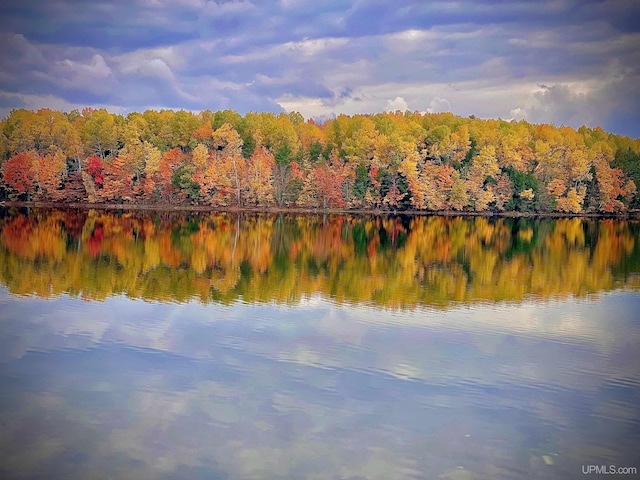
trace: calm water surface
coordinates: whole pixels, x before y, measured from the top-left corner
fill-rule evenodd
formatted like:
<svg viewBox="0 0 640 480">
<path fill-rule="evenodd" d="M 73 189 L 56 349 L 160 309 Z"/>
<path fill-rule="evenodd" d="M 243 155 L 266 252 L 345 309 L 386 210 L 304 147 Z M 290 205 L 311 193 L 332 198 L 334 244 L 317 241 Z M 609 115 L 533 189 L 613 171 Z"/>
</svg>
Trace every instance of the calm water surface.
<svg viewBox="0 0 640 480">
<path fill-rule="evenodd" d="M 581 472 L 590 465 L 640 468 L 640 224 L 626 221 L 355 217 L 188 215 L 31 210 L 0 212 L 0 478 L 390 479 L 599 478 Z M 601 475 L 605 478 L 637 478 L 633 475 Z"/>
</svg>

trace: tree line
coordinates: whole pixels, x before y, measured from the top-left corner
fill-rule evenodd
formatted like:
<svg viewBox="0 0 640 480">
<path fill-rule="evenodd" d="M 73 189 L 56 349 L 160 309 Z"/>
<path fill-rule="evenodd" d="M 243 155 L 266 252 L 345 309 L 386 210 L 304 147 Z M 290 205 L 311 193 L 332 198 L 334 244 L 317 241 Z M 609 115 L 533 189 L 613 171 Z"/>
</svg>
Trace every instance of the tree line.
<svg viewBox="0 0 640 480">
<path fill-rule="evenodd" d="M 216 207 L 296 207 L 353 209 L 496 212 L 619 212 L 640 208 L 635 186 L 640 182 L 640 140 L 605 132 L 601 127 L 572 129 L 547 124 L 459 117 L 450 113 L 390 112 L 370 115 L 338 116 L 319 125 L 298 113 L 248 113 L 243 116 L 233 110 L 193 112 L 168 110 L 136 112 L 124 116 L 99 109 L 65 112 L 50 110 L 14 110 L 0 122 L 0 198 L 23 201 L 205 205 Z"/>
</svg>

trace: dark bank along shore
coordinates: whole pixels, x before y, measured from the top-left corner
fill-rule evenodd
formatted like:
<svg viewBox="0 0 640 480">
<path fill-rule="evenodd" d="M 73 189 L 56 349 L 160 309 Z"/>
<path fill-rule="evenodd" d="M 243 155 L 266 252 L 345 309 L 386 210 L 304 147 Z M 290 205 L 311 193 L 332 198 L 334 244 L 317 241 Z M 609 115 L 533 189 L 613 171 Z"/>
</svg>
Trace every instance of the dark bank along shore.
<svg viewBox="0 0 640 480">
<path fill-rule="evenodd" d="M 124 204 L 90 203 L 85 202 L 73 203 L 6 201 L 0 201 L 0 207 L 17 208 L 83 209 L 94 210 L 155 211 L 215 212 L 250 213 L 269 213 L 278 214 L 282 213 L 315 214 L 376 215 L 394 216 L 399 215 L 434 216 L 498 217 L 525 218 L 607 218 L 640 219 L 640 210 L 631 210 L 624 212 L 609 213 L 595 212 L 568 213 L 558 212 L 479 212 L 446 210 L 442 211 L 416 210 L 347 209 L 325 208 L 287 207 L 238 207 L 159 204 Z"/>
</svg>

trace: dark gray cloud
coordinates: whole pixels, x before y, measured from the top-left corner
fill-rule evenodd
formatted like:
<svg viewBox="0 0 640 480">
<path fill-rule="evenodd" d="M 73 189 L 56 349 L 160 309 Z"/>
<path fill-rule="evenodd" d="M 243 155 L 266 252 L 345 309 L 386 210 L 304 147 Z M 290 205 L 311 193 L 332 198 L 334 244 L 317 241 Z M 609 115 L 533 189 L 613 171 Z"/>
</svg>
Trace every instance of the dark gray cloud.
<svg viewBox="0 0 640 480">
<path fill-rule="evenodd" d="M 325 2 L 246 0 L 139 0 L 133 1 L 5 0 L 0 6 L 0 114 L 14 106 L 72 108 L 89 104 L 126 112 L 146 108 L 235 109 L 241 112 L 299 110 L 307 117 L 377 111 L 398 105 L 413 109 L 435 111 L 446 108 L 458 114 L 508 118 L 515 116 L 543 122 L 598 125 L 635 136 L 640 136 L 637 114 L 640 95 L 640 3 L 629 0 L 596 0 L 442 1 L 330 0 Z"/>
</svg>

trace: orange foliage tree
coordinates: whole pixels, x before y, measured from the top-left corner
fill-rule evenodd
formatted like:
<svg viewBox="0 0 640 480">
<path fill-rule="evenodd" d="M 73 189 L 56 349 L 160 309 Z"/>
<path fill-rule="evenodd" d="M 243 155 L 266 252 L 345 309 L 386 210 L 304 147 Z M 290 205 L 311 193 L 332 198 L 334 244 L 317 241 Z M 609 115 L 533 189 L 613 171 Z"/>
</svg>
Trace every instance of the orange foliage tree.
<svg viewBox="0 0 640 480">
<path fill-rule="evenodd" d="M 22 152 L 12 157 L 2 165 L 2 171 L 4 183 L 11 191 L 10 196 L 17 199 L 24 194 L 29 201 L 34 190 L 33 166 L 38 160 L 38 154 L 33 150 Z"/>
</svg>

